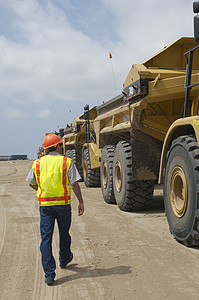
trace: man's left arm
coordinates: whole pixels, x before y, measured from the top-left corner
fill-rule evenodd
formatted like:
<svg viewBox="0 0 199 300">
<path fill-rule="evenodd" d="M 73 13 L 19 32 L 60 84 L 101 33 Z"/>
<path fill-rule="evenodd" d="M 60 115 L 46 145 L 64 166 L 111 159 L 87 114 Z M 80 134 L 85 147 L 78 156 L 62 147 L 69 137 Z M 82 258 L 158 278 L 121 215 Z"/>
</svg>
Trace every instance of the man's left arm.
<svg viewBox="0 0 199 300">
<path fill-rule="evenodd" d="M 79 216 L 83 214 L 84 212 L 84 202 L 82 196 L 81 190 L 79 185 L 78 182 L 75 182 L 71 184 L 72 189 L 77 198 L 79 202 L 78 209 L 78 214 Z"/>
<path fill-rule="evenodd" d="M 72 160 L 68 171 L 68 176 L 71 187 L 73 191 L 79 202 L 78 209 L 78 214 L 79 216 L 83 214 L 84 212 L 84 202 L 82 196 L 81 190 L 78 182 L 81 178 L 73 161 Z"/>
</svg>

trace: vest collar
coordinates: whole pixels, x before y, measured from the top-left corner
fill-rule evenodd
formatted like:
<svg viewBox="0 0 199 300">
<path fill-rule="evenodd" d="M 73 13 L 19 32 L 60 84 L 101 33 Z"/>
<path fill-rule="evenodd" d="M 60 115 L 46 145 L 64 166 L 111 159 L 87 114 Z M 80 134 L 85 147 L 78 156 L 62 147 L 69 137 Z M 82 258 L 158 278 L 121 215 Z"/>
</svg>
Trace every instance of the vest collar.
<svg viewBox="0 0 199 300">
<path fill-rule="evenodd" d="M 55 151 L 53 151 L 48 154 L 49 155 L 61 155 L 61 154 Z"/>
</svg>

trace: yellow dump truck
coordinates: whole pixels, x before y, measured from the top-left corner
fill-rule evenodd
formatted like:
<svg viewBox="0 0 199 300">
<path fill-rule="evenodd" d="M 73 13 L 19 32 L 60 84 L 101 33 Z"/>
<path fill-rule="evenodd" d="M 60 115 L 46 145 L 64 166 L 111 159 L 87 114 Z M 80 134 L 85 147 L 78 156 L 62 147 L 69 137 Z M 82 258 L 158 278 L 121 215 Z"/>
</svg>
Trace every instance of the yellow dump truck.
<svg viewBox="0 0 199 300">
<path fill-rule="evenodd" d="M 123 86 L 123 90 L 121 94 L 97 107 L 92 108 L 89 115 L 88 107 L 80 118 L 81 128 L 79 132 L 64 136 L 64 142 L 66 149 L 75 149 L 76 156 L 83 170 L 84 183 L 88 186 L 95 186 L 95 182 L 98 183 L 100 170 L 101 190 L 106 203 L 116 203 L 121 210 L 130 211 L 143 210 L 150 208 L 153 197 L 154 185 L 158 183 L 164 185 L 164 200 L 165 210 L 170 229 L 176 240 L 187 246 L 199 246 L 199 240 L 199 47 L 197 43 L 199 39 L 199 15 L 194 20 L 195 40 L 191 38 L 182 38 L 164 48 L 142 64 L 133 64 Z M 199 2 L 194 2 L 194 12 L 199 13 Z M 91 173 L 92 185 L 88 185 Z"/>
<path fill-rule="evenodd" d="M 97 116 L 94 121 L 94 125 L 97 147 L 102 150 L 100 162 L 101 174 L 101 186 L 104 200 L 109 203 L 116 202 L 120 209 L 128 211 L 145 209 L 150 207 L 153 197 L 154 183 L 164 184 L 164 200 L 166 213 L 171 232 L 177 240 L 187 245 L 199 245 L 199 134 L 199 88 L 197 84 L 199 80 L 199 50 L 193 38 L 182 38 L 165 47 L 159 52 L 142 64 L 133 65 L 123 85 L 123 94 L 97 107 L 96 106 Z"/>
<path fill-rule="evenodd" d="M 95 146 L 96 139 L 93 124 L 93 120 L 97 117 L 96 106 L 90 109 L 87 104 L 84 109 L 84 114 L 76 118 L 74 118 L 73 123 L 64 130 L 64 136 L 62 137 L 63 141 L 63 154 L 73 159 L 74 163 L 75 163 L 80 174 L 83 178 L 86 186 L 89 187 L 100 186 L 100 179 L 99 168 L 93 168 L 90 163 L 89 154 L 91 155 L 91 161 L 92 159 L 92 150 L 88 151 L 93 143 Z"/>
<path fill-rule="evenodd" d="M 87 106 L 84 114 L 74 120 L 74 124 L 64 135 L 63 139 L 65 154 L 71 156 L 76 161 L 78 168 L 83 170 L 83 176 L 86 186 L 98 186 L 100 173 L 101 188 L 105 202 L 117 204 L 121 210 L 129 211 L 144 210 L 151 207 L 155 183 L 164 184 L 164 199 L 166 214 L 171 232 L 177 240 L 189 246 L 199 245 L 199 115 L 199 88 L 197 84 L 199 80 L 199 51 L 193 38 L 182 38 L 167 46 L 142 64 L 133 64 L 123 86 L 123 93 L 99 106 L 93 108 L 89 111 Z"/>
</svg>

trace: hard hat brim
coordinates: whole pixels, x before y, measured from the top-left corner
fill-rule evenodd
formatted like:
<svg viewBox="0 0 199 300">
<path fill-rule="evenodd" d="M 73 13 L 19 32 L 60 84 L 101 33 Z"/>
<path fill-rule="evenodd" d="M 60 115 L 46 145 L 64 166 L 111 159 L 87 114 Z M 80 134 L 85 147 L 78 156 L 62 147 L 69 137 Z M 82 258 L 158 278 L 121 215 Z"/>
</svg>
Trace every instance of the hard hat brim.
<svg viewBox="0 0 199 300">
<path fill-rule="evenodd" d="M 58 144 L 62 144 L 64 142 L 61 141 L 54 144 L 43 148 L 46 149 L 57 146 Z"/>
</svg>

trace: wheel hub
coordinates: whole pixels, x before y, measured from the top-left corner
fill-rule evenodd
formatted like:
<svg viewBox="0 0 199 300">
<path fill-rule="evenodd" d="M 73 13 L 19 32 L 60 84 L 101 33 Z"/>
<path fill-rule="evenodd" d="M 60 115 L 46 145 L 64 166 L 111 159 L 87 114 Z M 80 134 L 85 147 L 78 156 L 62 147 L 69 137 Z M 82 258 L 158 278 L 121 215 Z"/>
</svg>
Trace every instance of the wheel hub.
<svg viewBox="0 0 199 300">
<path fill-rule="evenodd" d="M 184 172 L 182 168 L 178 166 L 177 166 L 173 169 L 170 182 L 170 199 L 172 208 L 175 215 L 179 218 L 183 217 L 183 216 L 185 213 L 187 207 L 188 199 L 188 189 L 186 177 Z"/>
<path fill-rule="evenodd" d="M 115 185 L 117 192 L 120 192 L 122 188 L 122 169 L 120 161 L 117 161 L 115 165 Z"/>
<path fill-rule="evenodd" d="M 102 169 L 102 184 L 104 189 L 108 188 L 107 187 L 108 181 L 108 174 L 107 163 L 105 162 L 103 162 Z"/>
</svg>

